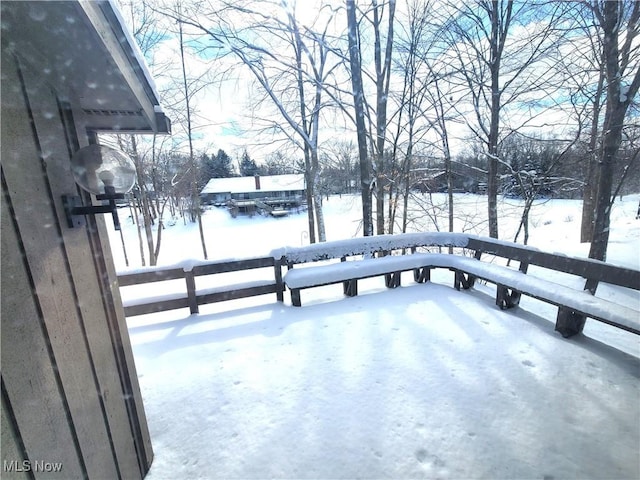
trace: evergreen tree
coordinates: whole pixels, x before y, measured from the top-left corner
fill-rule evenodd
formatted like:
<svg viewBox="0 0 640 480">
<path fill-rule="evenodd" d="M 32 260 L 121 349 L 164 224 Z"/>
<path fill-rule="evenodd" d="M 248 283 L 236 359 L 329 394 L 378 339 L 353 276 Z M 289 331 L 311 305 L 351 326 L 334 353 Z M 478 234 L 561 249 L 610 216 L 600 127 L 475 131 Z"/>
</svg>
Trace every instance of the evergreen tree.
<svg viewBox="0 0 640 480">
<path fill-rule="evenodd" d="M 254 160 L 251 159 L 247 151 L 248 150 L 244 150 L 241 161 L 240 166 L 240 176 L 253 176 L 259 173 L 259 170 Z"/>
<path fill-rule="evenodd" d="M 203 178 L 206 182 L 209 178 L 213 178 L 212 171 L 213 173 L 213 159 L 216 157 L 210 157 L 205 153 L 200 154 L 200 166 Z"/>
<path fill-rule="evenodd" d="M 232 160 L 230 156 L 223 150 L 219 149 L 216 155 L 212 156 L 212 161 L 211 178 L 227 178 L 233 176 L 233 171 Z"/>
<path fill-rule="evenodd" d="M 221 174 L 221 178 L 234 176 L 234 170 L 232 162 L 232 158 L 223 150 L 219 149 L 216 156 L 216 160 L 219 166 L 219 170 Z"/>
<path fill-rule="evenodd" d="M 212 155 L 209 157 L 206 153 L 201 155 L 201 162 L 206 180 L 213 178 L 225 178 L 232 177 L 234 173 L 231 157 L 223 150 L 219 149 L 217 154 Z"/>
</svg>

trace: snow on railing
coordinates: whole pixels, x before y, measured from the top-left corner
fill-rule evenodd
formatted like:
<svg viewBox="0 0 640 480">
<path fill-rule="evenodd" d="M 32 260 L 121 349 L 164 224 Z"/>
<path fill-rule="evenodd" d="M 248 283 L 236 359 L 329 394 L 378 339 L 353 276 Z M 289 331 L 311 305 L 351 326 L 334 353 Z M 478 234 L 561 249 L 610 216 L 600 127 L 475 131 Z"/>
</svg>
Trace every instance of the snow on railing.
<svg viewBox="0 0 640 480">
<path fill-rule="evenodd" d="M 427 247 L 431 246 L 446 247 L 450 246 L 463 248 L 467 246 L 469 236 L 465 234 L 444 232 L 422 232 L 416 233 L 392 234 L 360 237 L 334 241 L 317 243 L 301 247 L 286 247 L 273 250 L 270 254 L 276 259 L 286 257 L 288 261 L 295 263 L 308 262 L 359 255 L 371 255 L 378 252 L 407 249 L 415 247 Z"/>
<path fill-rule="evenodd" d="M 640 272 L 635 270 L 595 260 L 544 252 L 539 249 L 501 240 L 460 233 L 438 232 L 401 234 L 370 236 L 318 243 L 300 247 L 286 247 L 273 250 L 268 257 L 211 261 L 187 260 L 174 265 L 162 267 L 148 267 L 129 271 L 119 274 L 120 287 L 132 287 L 154 282 L 175 281 L 183 280 L 187 290 L 181 293 L 171 289 L 163 294 L 161 289 L 154 288 L 149 294 L 126 299 L 124 294 L 125 315 L 131 316 L 178 308 L 190 308 L 192 313 L 198 313 L 198 305 L 240 298 L 275 293 L 278 301 L 283 301 L 285 286 L 281 270 L 286 266 L 292 268 L 295 264 L 359 256 L 370 258 L 391 252 L 412 253 L 423 247 L 450 247 L 474 251 L 479 267 L 487 262 L 480 262 L 482 255 L 486 254 L 520 262 L 520 274 L 526 274 L 530 264 L 540 267 L 545 278 L 551 273 L 567 274 L 586 282 L 584 289 L 595 295 L 597 286 L 601 282 L 640 291 Z M 218 274 L 238 272 L 241 282 L 232 284 L 222 281 L 196 286 L 196 277 L 214 277 Z M 255 269 L 269 269 L 272 273 L 263 273 L 263 279 L 252 273 L 248 282 L 246 272 Z M 393 270 L 395 263 L 387 258 L 377 268 L 384 264 Z M 582 293 L 582 287 L 576 287 L 576 293 Z M 517 289 L 517 285 L 508 285 L 513 289 Z M 539 281 L 544 282 L 544 278 L 539 277 Z M 359 265 L 357 261 L 350 266 Z"/>
<path fill-rule="evenodd" d="M 126 317 L 180 308 L 190 308 L 191 313 L 198 313 L 200 305 L 272 293 L 276 293 L 278 300 L 283 300 L 283 287 L 280 264 L 272 256 L 264 257 L 210 261 L 188 260 L 169 266 L 156 268 L 147 267 L 123 273 L 118 276 Z M 196 277 L 209 277 L 266 268 L 272 268 L 274 273 L 263 279 L 252 278 L 249 282 L 244 279 L 238 283 L 226 283 L 196 287 Z M 154 285 L 154 290 L 128 299 L 122 287 L 134 287 L 146 284 L 184 279 L 185 290 L 176 293 L 174 285 L 171 291 L 163 293 L 161 288 Z"/>
</svg>

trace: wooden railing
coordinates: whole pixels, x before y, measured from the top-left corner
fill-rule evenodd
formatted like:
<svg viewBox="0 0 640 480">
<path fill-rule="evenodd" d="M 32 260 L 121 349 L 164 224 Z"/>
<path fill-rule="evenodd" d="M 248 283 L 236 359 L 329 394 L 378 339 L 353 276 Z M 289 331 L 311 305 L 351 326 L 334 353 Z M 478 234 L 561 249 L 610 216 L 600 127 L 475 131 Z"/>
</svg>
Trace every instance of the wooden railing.
<svg viewBox="0 0 640 480">
<path fill-rule="evenodd" d="M 200 305 L 267 294 L 275 293 L 278 301 L 282 301 L 284 288 L 282 283 L 281 266 L 270 256 L 237 260 L 228 260 L 218 261 L 166 268 L 151 269 L 118 275 L 119 284 L 121 288 L 131 286 L 182 279 L 185 283 L 183 292 L 175 291 L 167 295 L 146 295 L 134 301 L 123 300 L 126 317 L 181 308 L 189 308 L 191 313 L 198 313 Z M 197 288 L 195 280 L 199 277 L 204 277 L 249 270 L 271 268 L 273 273 L 269 279 L 261 281 L 244 282 L 220 287 L 206 288 Z"/>
<path fill-rule="evenodd" d="M 594 260 L 544 252 L 534 248 L 489 238 L 463 234 L 434 232 L 366 237 L 293 248 L 276 249 L 267 257 L 207 262 L 126 273 L 117 276 L 121 288 L 145 285 L 151 283 L 183 280 L 183 288 L 172 288 L 169 293 L 149 295 L 147 290 L 143 295 L 134 295 L 134 300 L 128 300 L 122 289 L 126 317 L 180 308 L 189 308 L 192 313 L 198 313 L 200 305 L 267 294 L 276 294 L 277 301 L 283 301 L 285 286 L 282 273 L 285 267 L 291 268 L 292 264 L 335 259 L 344 260 L 348 257 L 376 256 L 380 254 L 401 254 L 419 251 L 432 247 L 453 246 L 458 253 L 473 254 L 480 263 L 493 262 L 493 256 L 518 262 L 518 270 L 526 275 L 530 265 L 554 272 L 561 272 L 586 282 L 579 286 L 575 286 L 577 294 L 586 289 L 593 295 L 600 283 L 624 287 L 633 291 L 640 291 L 640 271 Z M 220 279 L 214 287 L 195 284 L 219 275 L 233 272 L 243 272 L 239 284 Z M 632 327 L 624 327 L 623 323 L 613 325 L 636 333 L 640 332 L 639 327 L 635 325 L 640 315 L 633 314 Z M 259 269 L 263 271 L 261 280 L 255 273 L 248 274 L 254 281 L 246 282 L 247 272 Z M 634 311 L 639 310 L 635 296 L 630 298 L 633 305 L 626 305 Z M 567 310 L 569 316 L 575 316 L 570 309 L 563 309 L 567 304 L 556 304 L 563 310 Z M 545 283 L 543 270 L 536 275 L 541 283 Z M 473 285 L 472 275 L 465 279 L 465 284 Z M 514 286 L 500 285 L 503 289 Z"/>
<path fill-rule="evenodd" d="M 537 249 L 509 242 L 474 236 L 470 236 L 466 248 L 476 251 L 476 257 L 480 258 L 480 254 L 488 254 L 519 262 L 521 271 L 526 272 L 529 265 L 535 265 L 546 269 L 569 274 L 585 279 L 584 289 L 594 294 L 599 283 L 606 283 L 640 291 L 640 272 L 635 270 L 588 258 L 579 258 L 541 251 Z"/>
</svg>

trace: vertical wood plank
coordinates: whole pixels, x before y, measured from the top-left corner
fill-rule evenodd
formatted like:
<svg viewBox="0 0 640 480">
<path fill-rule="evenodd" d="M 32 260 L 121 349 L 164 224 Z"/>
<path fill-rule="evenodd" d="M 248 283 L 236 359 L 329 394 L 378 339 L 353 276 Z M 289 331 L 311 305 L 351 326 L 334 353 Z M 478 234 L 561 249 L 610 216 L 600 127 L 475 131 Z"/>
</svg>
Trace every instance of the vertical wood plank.
<svg viewBox="0 0 640 480">
<path fill-rule="evenodd" d="M 13 411 L 10 400 L 2 383 L 2 406 L 0 430 L 1 438 L 0 450 L 2 454 L 0 461 L 2 468 L 3 478 L 8 479 L 29 479 L 27 472 L 11 472 L 10 470 L 12 465 L 23 465 L 23 462 L 27 460 L 26 456 L 26 452 L 18 431 L 16 431 L 15 417 Z"/>
<path fill-rule="evenodd" d="M 63 478 L 82 478 L 85 473 L 75 447 L 75 433 L 69 422 L 68 408 L 60 391 L 60 382 L 56 364 L 52 362 L 51 352 L 48 348 L 49 335 L 45 327 L 23 259 L 24 252 L 20 246 L 19 240 L 11 220 L 11 215 L 6 198 L 0 203 L 1 245 L 1 261 L 2 265 L 0 285 L 1 321 L 2 331 L 1 344 L 2 380 L 6 389 L 6 394 L 16 421 L 20 427 L 21 438 L 32 461 L 39 460 L 63 462 Z M 10 449 L 5 451 L 5 431 L 3 427 L 2 460 L 9 460 Z M 5 142 L 2 142 L 3 175 L 6 158 Z"/>
<path fill-rule="evenodd" d="M 111 260 L 111 251 L 108 242 L 108 237 L 104 223 L 95 231 L 90 233 L 93 246 L 103 252 L 103 258 L 109 258 L 100 267 L 101 290 L 108 314 L 109 329 L 114 341 L 115 357 L 119 367 L 120 379 L 126 391 L 124 398 L 133 438 L 140 473 L 143 477 L 148 471 L 153 460 L 153 452 L 150 434 L 148 427 L 130 339 L 114 266 Z"/>
<path fill-rule="evenodd" d="M 56 206 L 57 221 L 60 226 L 61 244 L 69 270 L 70 280 L 76 295 L 80 329 L 85 339 L 90 364 L 95 379 L 100 411 L 108 441 L 103 445 L 102 456 L 106 458 L 108 449 L 112 450 L 117 474 L 125 478 L 136 478 L 140 473 L 125 398 L 129 395 L 123 389 L 118 373 L 118 367 L 114 353 L 115 348 L 105 310 L 106 306 L 86 228 L 67 228 L 60 198 L 62 194 L 78 191 L 70 170 L 69 148 L 74 149 L 66 143 L 66 138 L 75 133 L 66 131 L 63 118 L 65 114 L 53 93 L 36 84 L 30 90 L 41 109 L 33 111 L 35 126 L 39 134 L 44 161 L 47 166 L 47 181 L 52 192 L 52 200 Z"/>
<path fill-rule="evenodd" d="M 97 382 L 76 302 L 77 297 L 63 245 L 59 222 L 54 209 L 55 201 L 47 180 L 49 174 L 55 174 L 55 165 L 47 165 L 43 157 L 69 157 L 66 150 L 45 151 L 39 141 L 56 136 L 59 132 L 42 130 L 38 133 L 30 115 L 37 111 L 39 115 L 54 117 L 57 112 L 44 107 L 41 95 L 52 92 L 43 84 L 27 86 L 26 82 L 29 72 L 25 69 L 7 68 L 3 65 L 3 75 L 8 75 L 7 70 L 15 72 L 14 81 L 21 85 L 23 94 L 13 100 L 15 107 L 9 122 L 2 121 L 2 148 L 17 154 L 11 163 L 19 167 L 4 169 L 8 194 L 11 199 L 16 226 L 35 291 L 35 297 L 49 336 L 48 340 L 60 379 L 60 394 L 68 406 L 70 418 L 78 447 L 82 457 L 80 461 L 90 478 L 116 478 L 120 476 L 115 459 L 109 452 L 112 443 L 101 407 L 101 392 Z M 8 104 L 3 97 L 3 113 Z"/>
<path fill-rule="evenodd" d="M 119 379 L 125 392 L 122 399 L 125 404 L 137 458 L 139 475 L 143 476 L 149 471 L 153 458 L 153 451 L 133 355 L 133 351 L 128 332 L 114 264 L 104 219 L 93 217 L 88 223 L 87 233 L 96 270 L 105 312 L 114 349 L 114 357 L 117 364 Z M 87 125 L 83 120 L 79 112 L 74 116 L 77 132 L 85 131 L 89 136 L 79 138 L 81 146 L 88 145 L 91 132 L 87 132 Z M 135 478 L 133 471 L 130 478 Z"/>
<path fill-rule="evenodd" d="M 284 285 L 282 275 L 282 267 L 284 256 L 278 259 L 274 259 L 274 272 L 277 289 L 276 295 L 277 301 L 282 302 L 284 301 Z"/>
<path fill-rule="evenodd" d="M 187 293 L 190 311 L 191 314 L 197 314 L 199 311 L 198 302 L 196 296 L 196 292 L 195 279 L 193 270 L 185 270 L 184 273 L 186 283 Z"/>
</svg>

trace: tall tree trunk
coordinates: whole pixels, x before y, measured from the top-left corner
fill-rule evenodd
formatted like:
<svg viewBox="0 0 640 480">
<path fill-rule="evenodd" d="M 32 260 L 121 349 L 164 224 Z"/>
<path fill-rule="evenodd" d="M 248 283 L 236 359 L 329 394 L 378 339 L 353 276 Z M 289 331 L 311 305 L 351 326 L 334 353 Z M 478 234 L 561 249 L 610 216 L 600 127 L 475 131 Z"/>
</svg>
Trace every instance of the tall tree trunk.
<svg viewBox="0 0 640 480">
<path fill-rule="evenodd" d="M 434 84 L 437 96 L 434 103 L 435 103 L 437 113 L 443 152 L 444 156 L 445 172 L 447 184 L 448 214 L 448 224 L 449 232 L 454 232 L 454 211 L 453 188 L 453 180 L 452 163 L 450 147 L 447 126 L 446 115 L 443 102 L 443 96 L 439 84 L 437 76 L 434 76 Z M 453 247 L 449 247 L 449 253 L 453 254 Z"/>
<path fill-rule="evenodd" d="M 308 230 L 310 243 L 315 243 L 316 239 L 315 230 L 314 207 L 314 199 L 313 195 L 314 187 L 313 187 L 315 180 L 312 172 L 309 152 L 309 148 L 305 145 L 305 151 L 304 155 L 305 159 L 305 178 L 306 186 L 305 193 L 307 204 L 307 208 Z"/>
<path fill-rule="evenodd" d="M 151 218 L 149 210 L 149 202 L 146 194 L 141 194 L 142 205 L 142 209 L 144 229 L 147 242 L 147 246 L 149 257 L 149 266 L 156 266 L 155 250 L 154 246 L 153 233 L 151 226 Z"/>
<path fill-rule="evenodd" d="M 605 119 L 606 131 L 604 135 L 601 160 L 598 165 L 598 190 L 595 205 L 595 217 L 589 257 L 600 260 L 605 261 L 610 229 L 610 217 L 612 204 L 613 168 L 615 160 L 622 138 L 622 127 L 624 120 L 624 111 L 618 109 Z"/>
<path fill-rule="evenodd" d="M 410 175 L 412 163 L 412 152 L 413 142 L 412 135 L 411 133 L 409 144 L 407 150 L 403 173 L 404 185 L 403 207 L 402 228 L 402 233 L 406 233 L 408 224 L 408 207 L 410 192 L 411 184 L 411 180 Z M 412 125 L 410 128 L 412 129 Z"/>
<path fill-rule="evenodd" d="M 387 231 L 389 234 L 393 234 L 394 227 L 393 226 L 398 196 L 394 187 L 394 183 L 393 181 L 388 184 L 388 207 L 387 218 L 388 224 Z"/>
<path fill-rule="evenodd" d="M 490 123 L 488 137 L 488 174 L 487 185 L 488 207 L 489 236 L 493 238 L 498 238 L 497 194 L 498 190 L 498 148 L 499 126 L 501 103 L 501 93 L 499 83 L 499 78 L 502 49 L 508 28 L 508 23 L 500 25 L 500 8 L 498 0 L 492 0 L 491 21 L 491 31 L 490 60 L 491 82 Z M 509 13 L 512 2 L 508 2 Z"/>
<path fill-rule="evenodd" d="M 365 122 L 364 95 L 361 71 L 361 65 L 359 45 L 359 35 L 355 9 L 355 0 L 346 0 L 348 27 L 349 56 L 355 112 L 360 168 L 362 206 L 363 234 L 369 236 L 373 235 L 372 201 L 370 187 L 370 171 L 367 147 L 367 135 Z"/>
<path fill-rule="evenodd" d="M 162 236 L 162 232 L 164 228 L 163 221 L 163 214 L 168 200 L 166 197 L 163 201 L 162 206 L 158 205 L 158 231 L 156 239 L 155 258 L 157 262 L 159 256 L 159 252 L 161 244 Z"/>
<path fill-rule="evenodd" d="M 300 117 L 301 128 L 303 132 L 302 138 L 304 146 L 304 152 L 306 187 L 308 227 L 310 243 L 316 243 L 315 221 L 318 221 L 318 235 L 321 242 L 325 240 L 324 224 L 321 195 L 317 194 L 319 181 L 318 177 L 319 169 L 317 158 L 317 134 L 319 109 L 311 113 L 312 119 L 309 123 L 305 99 L 305 87 L 303 73 L 302 53 L 304 48 L 297 22 L 293 14 L 288 13 L 289 25 L 294 37 L 296 68 L 296 79 L 299 99 Z M 319 106 L 322 89 L 321 85 L 316 85 L 316 107 Z"/>
<path fill-rule="evenodd" d="M 640 86 L 640 68 L 634 72 L 633 80 L 624 93 L 621 90 L 622 78 L 631 49 L 633 37 L 639 33 L 637 28 L 640 18 L 640 2 L 634 2 L 622 53 L 619 49 L 618 40 L 622 22 L 620 12 L 623 7 L 622 2 L 603 2 L 601 12 L 596 4 L 596 14 L 599 20 L 603 35 L 603 57 L 605 62 L 607 85 L 607 98 L 603 131 L 602 155 L 598 167 L 598 189 L 595 208 L 594 230 L 592 236 L 589 257 L 605 261 L 610 231 L 610 218 L 612 203 L 613 171 L 614 163 L 622 141 L 622 133 L 627 110 Z"/>
<path fill-rule="evenodd" d="M 138 211 L 137 213 L 138 207 L 141 211 L 140 199 L 134 199 L 134 202 L 138 202 L 137 208 L 135 205 L 134 207 L 136 227 L 139 245 L 139 249 L 141 260 L 141 265 L 146 267 L 146 261 L 144 251 L 144 244 L 141 229 L 140 223 L 138 217 Z"/>
<path fill-rule="evenodd" d="M 184 52 L 184 46 L 182 22 L 178 22 L 179 26 L 179 36 L 183 86 L 185 98 L 186 115 L 187 125 L 187 133 L 189 148 L 190 176 L 190 191 L 192 215 L 195 215 L 199 229 L 199 233 L 204 259 L 208 258 L 200 209 L 199 194 L 197 187 L 197 169 L 195 164 L 192 134 L 190 99 L 186 71 Z"/>
<path fill-rule="evenodd" d="M 385 234 L 384 204 L 385 192 L 385 184 L 387 180 L 385 164 L 385 145 L 387 125 L 387 102 L 389 90 L 389 82 L 391 70 L 391 61 L 393 45 L 393 29 L 396 0 L 389 0 L 388 6 L 389 10 L 388 25 L 384 58 L 382 56 L 382 49 L 380 33 L 380 26 L 381 18 L 379 14 L 379 6 L 376 0 L 372 1 L 374 20 L 374 53 L 376 72 L 376 132 L 375 145 L 376 181 L 376 234 Z"/>
<path fill-rule="evenodd" d="M 534 202 L 535 196 L 525 196 L 525 202 L 521 216 L 520 222 L 513 241 L 517 242 L 519 236 L 521 231 L 524 231 L 524 239 L 523 241 L 524 245 L 528 245 L 529 233 L 529 221 L 530 211 Z"/>
<path fill-rule="evenodd" d="M 445 166 L 447 182 L 448 208 L 448 222 L 449 232 L 454 232 L 454 209 L 453 186 L 452 163 L 448 143 L 448 138 L 445 131 L 443 138 L 445 153 Z M 453 248 L 451 245 L 448 250 L 449 254 L 453 254 Z"/>
<path fill-rule="evenodd" d="M 315 216 L 317 224 L 318 230 L 318 242 L 326 242 L 326 234 L 324 220 L 322 205 L 322 196 L 318 189 L 314 189 L 314 199 L 313 197 L 314 204 Z M 316 181 L 319 180 L 319 176 L 316 174 Z"/>
<path fill-rule="evenodd" d="M 148 195 L 146 190 L 145 181 L 143 174 L 143 170 L 137 148 L 137 142 L 135 136 L 131 135 L 131 140 L 132 152 L 135 162 L 138 178 L 138 183 L 140 195 L 140 206 L 143 218 L 143 222 L 147 244 L 147 248 L 149 256 L 149 266 L 155 266 L 156 264 L 153 233 L 151 226 L 153 221 L 150 210 Z"/>
<path fill-rule="evenodd" d="M 593 103 L 593 109 L 589 141 L 587 163 L 587 169 L 583 194 L 583 203 L 581 225 L 581 243 L 585 243 L 591 241 L 593 233 L 595 214 L 595 203 L 598 181 L 597 177 L 599 152 L 598 151 L 598 140 L 600 113 L 602 106 L 602 97 L 604 88 L 605 72 L 605 65 L 601 58 L 598 84 Z"/>
<path fill-rule="evenodd" d="M 326 242 L 326 236 L 322 206 L 322 195 L 319 188 L 320 176 L 317 148 L 311 151 L 311 170 L 313 178 L 313 199 L 315 215 L 318 229 L 318 238 L 319 242 Z"/>
<path fill-rule="evenodd" d="M 127 253 L 126 246 L 122 229 L 119 230 L 120 234 L 121 243 L 125 261 L 125 265 L 128 267 L 129 266 L 129 262 Z"/>
</svg>

